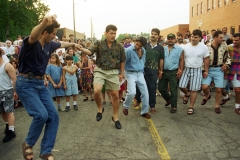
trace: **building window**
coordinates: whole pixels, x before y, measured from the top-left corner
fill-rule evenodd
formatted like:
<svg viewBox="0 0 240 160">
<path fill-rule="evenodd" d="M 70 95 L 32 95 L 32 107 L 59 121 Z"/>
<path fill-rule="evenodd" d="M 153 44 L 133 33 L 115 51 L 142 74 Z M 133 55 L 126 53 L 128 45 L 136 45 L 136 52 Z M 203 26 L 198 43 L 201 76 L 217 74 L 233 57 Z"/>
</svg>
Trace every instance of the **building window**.
<svg viewBox="0 0 240 160">
<path fill-rule="evenodd" d="M 200 13 L 199 3 L 198 5 L 197 3 L 197 15 L 201 14 Z"/>
<path fill-rule="evenodd" d="M 218 0 L 218 7 L 221 7 L 221 1 L 223 0 Z"/>
<path fill-rule="evenodd" d="M 224 4 L 227 5 L 228 5 L 228 0 L 224 0 Z"/>
<path fill-rule="evenodd" d="M 239 31 L 237 32 L 240 32 L 240 24 L 239 27 Z"/>
<path fill-rule="evenodd" d="M 236 0 L 232 0 L 232 2 L 236 2 Z"/>
<path fill-rule="evenodd" d="M 203 1 L 201 4 L 201 15 L 203 12 Z"/>
<path fill-rule="evenodd" d="M 194 17 L 194 7 L 192 7 L 192 17 Z"/>
<path fill-rule="evenodd" d="M 212 0 L 212 9 L 215 9 L 215 0 Z"/>
<path fill-rule="evenodd" d="M 233 36 L 235 33 L 235 27 L 233 25 L 230 29 L 230 32 Z"/>
<path fill-rule="evenodd" d="M 207 0 L 207 11 L 211 10 L 210 9 L 210 0 Z"/>
</svg>

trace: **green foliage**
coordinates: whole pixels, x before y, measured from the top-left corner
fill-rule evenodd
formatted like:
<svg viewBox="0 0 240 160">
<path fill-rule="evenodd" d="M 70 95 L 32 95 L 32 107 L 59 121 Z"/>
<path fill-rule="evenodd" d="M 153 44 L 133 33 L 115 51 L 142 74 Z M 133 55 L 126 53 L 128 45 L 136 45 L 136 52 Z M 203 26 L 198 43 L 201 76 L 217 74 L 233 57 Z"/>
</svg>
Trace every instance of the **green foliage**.
<svg viewBox="0 0 240 160">
<path fill-rule="evenodd" d="M 132 38 L 136 37 L 143 36 L 146 38 L 150 37 L 150 34 L 149 33 L 145 33 L 141 32 L 140 34 L 129 34 L 127 33 L 121 34 L 120 33 L 116 39 L 117 41 L 121 41 L 126 38 Z"/>
<path fill-rule="evenodd" d="M 33 27 L 37 25 L 39 22 L 45 15 L 50 9 L 45 4 L 41 3 L 41 0 L 0 0 L 0 12 L 1 16 L 0 21 L 0 41 L 4 41 L 9 38 L 13 40 L 15 40 L 18 34 L 19 35 L 25 36 L 29 35 Z"/>
</svg>

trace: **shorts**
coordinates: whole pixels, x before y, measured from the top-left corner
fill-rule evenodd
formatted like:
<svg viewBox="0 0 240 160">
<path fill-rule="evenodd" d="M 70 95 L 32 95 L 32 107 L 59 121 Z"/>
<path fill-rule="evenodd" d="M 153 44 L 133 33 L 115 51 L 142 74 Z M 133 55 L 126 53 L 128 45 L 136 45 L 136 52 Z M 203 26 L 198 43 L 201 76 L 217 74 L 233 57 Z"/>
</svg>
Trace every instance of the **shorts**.
<svg viewBox="0 0 240 160">
<path fill-rule="evenodd" d="M 229 81 L 232 83 L 232 84 L 234 88 L 236 87 L 240 87 L 240 80 L 237 80 L 236 74 L 235 73 L 233 80 L 230 81 L 230 80 L 226 79 L 224 79 L 224 89 Z"/>
<path fill-rule="evenodd" d="M 78 91 L 77 78 L 76 79 L 66 80 L 66 84 L 67 88 L 65 91 L 65 95 L 67 96 L 76 95 L 78 94 Z"/>
<path fill-rule="evenodd" d="M 100 84 L 104 85 L 105 83 L 105 90 L 115 90 L 119 91 L 120 87 L 119 76 L 118 78 L 119 71 L 117 69 L 107 70 L 103 70 L 100 68 L 95 68 L 94 71 L 94 82 L 92 83 L 96 84 Z"/>
<path fill-rule="evenodd" d="M 210 67 L 209 70 L 208 76 L 207 78 L 203 78 L 202 80 L 202 84 L 209 85 L 210 85 L 212 81 L 214 81 L 215 87 L 218 88 L 224 88 L 223 77 L 224 79 L 224 73 L 221 68 L 222 67 L 218 67 L 216 68 Z"/>
<path fill-rule="evenodd" d="M 190 90 L 192 91 L 196 91 L 200 90 L 201 86 L 202 74 L 202 69 L 201 67 L 197 68 L 191 68 L 185 67 L 185 68 L 180 79 L 179 84 L 179 88 L 187 88 L 188 82 L 190 79 Z"/>
<path fill-rule="evenodd" d="M 13 97 L 14 91 L 13 89 L 9 89 L 11 90 L 0 91 L 0 101 L 1 99 L 0 108 L 0 113 L 4 112 L 9 113 L 14 112 L 14 101 Z"/>
</svg>

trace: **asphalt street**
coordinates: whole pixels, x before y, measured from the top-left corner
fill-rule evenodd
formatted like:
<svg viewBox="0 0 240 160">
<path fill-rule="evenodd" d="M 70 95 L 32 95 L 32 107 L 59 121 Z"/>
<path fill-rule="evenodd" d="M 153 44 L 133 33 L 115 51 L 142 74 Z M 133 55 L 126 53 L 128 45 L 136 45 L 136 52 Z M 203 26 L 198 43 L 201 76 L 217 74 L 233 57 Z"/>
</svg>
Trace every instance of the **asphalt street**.
<svg viewBox="0 0 240 160">
<path fill-rule="evenodd" d="M 221 107 L 222 113 L 217 115 L 214 111 L 214 93 L 211 93 L 212 97 L 203 107 L 200 103 L 203 98 L 199 92 L 195 107 L 195 113 L 192 115 L 187 115 L 188 104 L 184 105 L 180 96 L 178 102 L 178 111 L 175 113 L 169 113 L 170 107 L 164 107 L 165 102 L 161 96 L 157 96 L 157 105 L 156 103 L 157 112 L 153 114 L 151 112 L 152 120 L 147 120 L 140 116 L 140 110 L 135 110 L 133 106 L 129 109 L 129 116 L 122 115 L 122 104 L 120 104 L 119 114 L 119 118 L 123 128 L 119 130 L 115 128 L 114 123 L 111 119 L 112 113 L 112 106 L 108 103 L 104 105 L 105 109 L 102 120 L 97 123 L 96 118 L 97 108 L 95 102 L 89 100 L 83 103 L 84 96 L 81 93 L 78 97 L 78 102 L 79 110 L 75 111 L 72 106 L 70 112 L 59 112 L 60 122 L 55 146 L 52 152 L 57 160 L 151 160 L 167 159 L 176 160 L 240 160 L 240 140 L 239 136 L 240 130 L 240 116 L 234 112 L 234 93 L 232 91 L 231 100 Z M 24 140 L 28 130 L 31 120 L 23 107 L 20 107 L 15 110 L 16 123 L 15 121 L 16 138 L 9 142 L 5 143 L 0 143 L 0 160 L 22 160 L 21 145 Z M 38 160 L 42 134 L 33 149 L 34 155 L 34 159 Z M 0 130 L 3 139 L 5 126 L 2 120 L 0 123 Z M 65 99 L 62 99 L 61 104 L 65 106 Z"/>
</svg>

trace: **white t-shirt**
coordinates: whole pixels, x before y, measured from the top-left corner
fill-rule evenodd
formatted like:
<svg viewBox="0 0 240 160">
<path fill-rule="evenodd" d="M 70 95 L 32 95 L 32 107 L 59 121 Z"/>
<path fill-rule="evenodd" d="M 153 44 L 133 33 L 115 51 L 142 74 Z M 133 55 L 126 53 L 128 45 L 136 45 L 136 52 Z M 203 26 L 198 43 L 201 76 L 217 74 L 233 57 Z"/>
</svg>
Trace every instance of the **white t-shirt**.
<svg viewBox="0 0 240 160">
<path fill-rule="evenodd" d="M 186 67 L 195 68 L 202 67 L 203 60 L 204 58 L 209 56 L 209 51 L 206 45 L 205 45 L 201 43 L 197 44 L 199 45 L 194 46 L 193 47 L 191 43 L 189 43 L 185 45 L 183 50 L 184 50 L 185 65 Z"/>
</svg>

